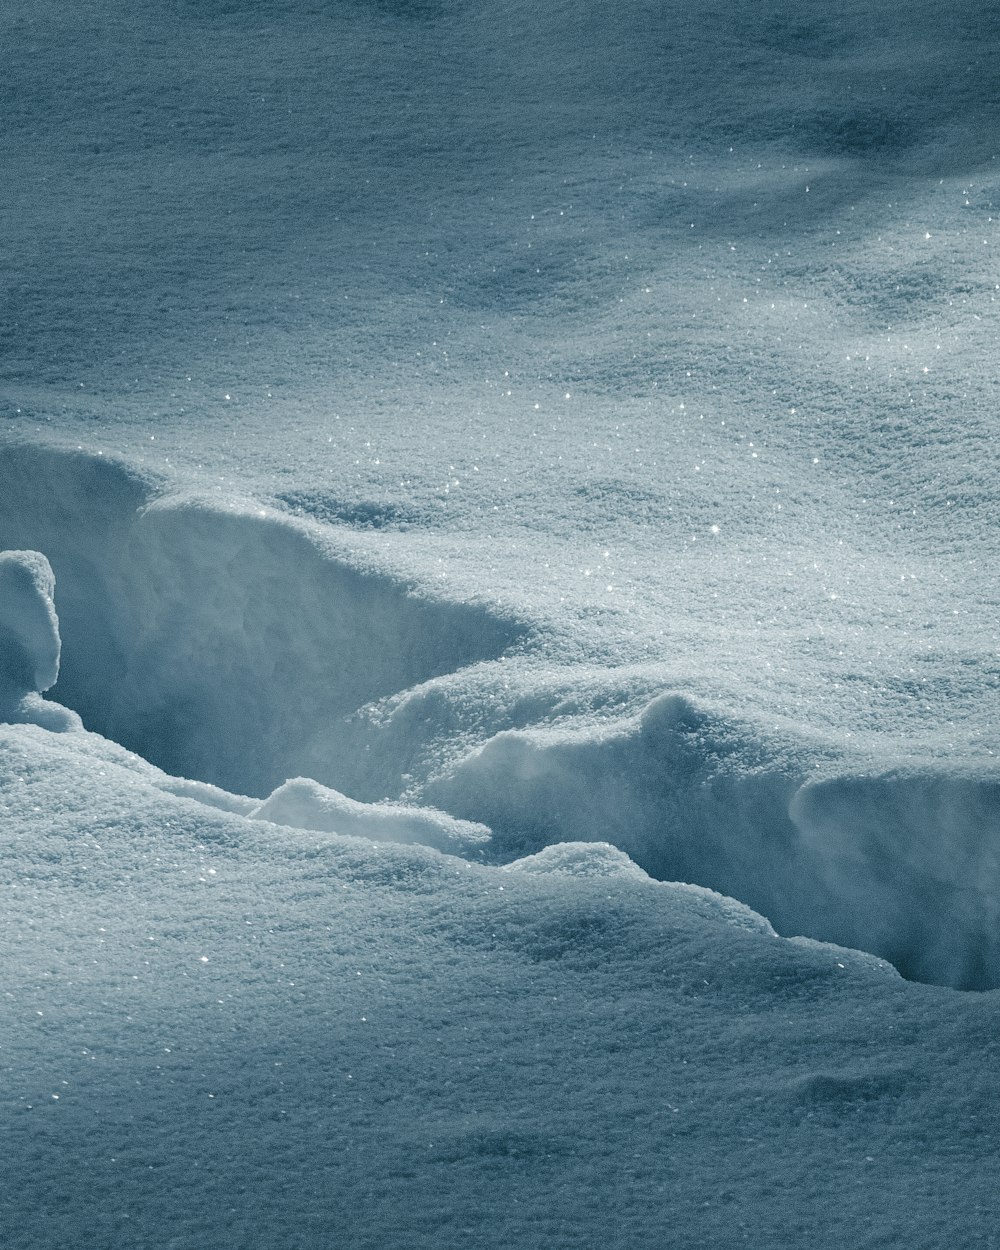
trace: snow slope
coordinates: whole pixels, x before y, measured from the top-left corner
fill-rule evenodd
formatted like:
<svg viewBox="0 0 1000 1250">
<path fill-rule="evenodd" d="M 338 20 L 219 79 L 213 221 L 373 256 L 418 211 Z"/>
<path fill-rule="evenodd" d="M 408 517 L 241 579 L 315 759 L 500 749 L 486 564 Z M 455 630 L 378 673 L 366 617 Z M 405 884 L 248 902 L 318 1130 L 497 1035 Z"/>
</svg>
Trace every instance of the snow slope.
<svg viewBox="0 0 1000 1250">
<path fill-rule="evenodd" d="M 958 1229 L 964 1245 L 995 1244 L 995 999 L 908 984 L 871 958 L 837 948 L 782 941 L 745 908 L 692 887 L 654 883 L 600 846 L 553 848 L 502 871 L 417 849 L 265 825 L 165 793 L 156 771 L 100 738 L 9 725 L 0 730 L 6 900 L 3 916 L 4 1242 L 15 1250 L 45 1246 L 594 1246 L 866 1244 L 942 1245 Z"/>
<path fill-rule="evenodd" d="M 991 1080 L 1000 967 L 997 488 L 997 13 L 983 3 L 690 5 L 359 0 L 20 4 L 4 7 L 0 227 L 0 825 L 5 868 L 3 1241 L 13 1246 L 786 1245 L 995 1245 L 997 1110 Z"/>
</svg>

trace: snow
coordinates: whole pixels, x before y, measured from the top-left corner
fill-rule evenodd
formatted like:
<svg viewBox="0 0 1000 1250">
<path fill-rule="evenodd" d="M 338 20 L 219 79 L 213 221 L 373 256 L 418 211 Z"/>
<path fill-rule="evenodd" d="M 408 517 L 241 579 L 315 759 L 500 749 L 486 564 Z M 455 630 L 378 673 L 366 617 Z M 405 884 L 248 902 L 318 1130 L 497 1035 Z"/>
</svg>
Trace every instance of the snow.
<svg viewBox="0 0 1000 1250">
<path fill-rule="evenodd" d="M 997 1245 L 997 996 L 1000 983 L 997 511 L 997 28 L 988 5 L 759 3 L 405 2 L 16 3 L 3 11 L 0 425 L 0 736 L 2 1243 L 16 1250 L 231 1247 Z"/>
<path fill-rule="evenodd" d="M 493 846 L 519 854 L 555 838 L 610 840 L 655 878 L 696 882 L 739 899 L 764 914 L 781 934 L 811 936 L 878 953 L 909 976 L 939 984 L 980 988 L 1000 985 L 998 846 L 1000 842 L 1000 783 L 994 771 L 969 765 L 944 771 L 912 766 L 850 771 L 809 742 L 764 740 L 756 727 L 673 693 L 658 696 L 631 722 L 602 731 L 537 728 L 497 734 L 428 792 L 448 810 L 482 819 L 494 832 Z"/>
<path fill-rule="evenodd" d="M 384 696 L 419 685 L 437 674 L 497 655 L 526 631 L 517 622 L 473 605 L 432 599 L 403 582 L 372 569 L 313 527 L 233 497 L 221 508 L 188 491 L 164 495 L 120 462 L 33 448 L 6 451 L 0 470 L 0 508 L 5 536 L 17 534 L 48 555 L 58 579 L 65 644 L 58 695 L 81 712 L 88 726 L 134 749 L 172 772 L 263 798 L 289 777 L 304 774 L 335 785 L 385 785 L 358 777 L 361 735 L 345 718 Z"/>
<path fill-rule="evenodd" d="M 53 599 L 54 579 L 50 565 L 44 555 L 35 551 L 0 551 L 0 719 L 9 722 L 36 723 L 56 732 L 80 727 L 81 723 L 76 713 L 38 697 L 56 682 L 59 669 L 60 640 Z"/>
<path fill-rule="evenodd" d="M 963 995 L 905 983 L 884 963 L 834 947 L 783 942 L 718 896 L 625 873 L 499 870 L 423 849 L 280 829 L 163 793 L 154 769 L 95 736 L 2 726 L 4 907 L 5 1228 L 8 1245 L 267 1244 L 574 1245 L 625 1235 L 637 1245 L 667 1245 L 681 1226 L 692 1245 L 748 1238 L 775 1245 L 799 1234 L 828 1244 L 865 1224 L 890 1240 L 916 1228 L 927 1246 L 957 1225 L 975 1234 L 995 1201 L 995 1009 L 990 995 Z M 582 861 L 581 848 L 550 849 L 551 867 Z"/>
<path fill-rule="evenodd" d="M 44 556 L 35 551 L 11 551 L 0 553 L 0 656 L 2 660 L 0 671 L 0 686 L 18 695 L 43 691 L 55 684 L 58 676 L 60 641 L 53 599 L 54 579 L 50 565 Z"/>
<path fill-rule="evenodd" d="M 364 837 L 378 842 L 411 843 L 432 847 L 447 853 L 474 855 L 477 847 L 489 841 L 490 831 L 484 826 L 454 819 L 445 813 L 426 808 L 413 808 L 397 804 L 369 804 L 357 802 L 308 778 L 298 778 L 287 781 L 248 814 L 255 819 L 298 828 Z"/>
</svg>

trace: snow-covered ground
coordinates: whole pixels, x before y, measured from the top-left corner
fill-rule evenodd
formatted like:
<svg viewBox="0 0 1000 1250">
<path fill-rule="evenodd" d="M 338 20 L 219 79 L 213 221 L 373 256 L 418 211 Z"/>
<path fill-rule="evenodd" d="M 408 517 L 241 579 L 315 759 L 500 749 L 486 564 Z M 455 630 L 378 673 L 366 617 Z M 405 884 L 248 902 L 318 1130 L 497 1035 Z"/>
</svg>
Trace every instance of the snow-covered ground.
<svg viewBox="0 0 1000 1250">
<path fill-rule="evenodd" d="M 1 13 L 0 252 L 0 851 L 3 858 L 0 1241 L 12 1250 L 376 1247 L 998 1246 L 996 1061 L 1000 1019 L 1000 459 L 998 440 L 1000 17 L 986 4 L 730 3 L 399 0 L 12 1 Z"/>
</svg>

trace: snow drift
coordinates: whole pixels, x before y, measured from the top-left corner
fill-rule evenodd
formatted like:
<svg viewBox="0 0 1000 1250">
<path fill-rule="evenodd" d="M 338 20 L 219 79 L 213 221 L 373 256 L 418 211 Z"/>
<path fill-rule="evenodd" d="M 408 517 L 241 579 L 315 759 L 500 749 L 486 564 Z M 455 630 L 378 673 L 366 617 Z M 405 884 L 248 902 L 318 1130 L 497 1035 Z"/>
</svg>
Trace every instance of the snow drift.
<svg viewBox="0 0 1000 1250">
<path fill-rule="evenodd" d="M 801 935 L 873 952 L 913 979 L 971 989 L 1000 987 L 1000 783 L 988 775 L 942 771 L 846 772 L 844 760 L 816 758 L 816 746 L 765 738 L 758 729 L 671 692 L 654 700 L 639 718 L 600 734 L 540 729 L 499 734 L 431 789 L 432 799 L 454 812 L 491 825 L 495 853 L 522 857 L 561 839 L 612 842 L 654 878 L 696 883 L 740 900 L 769 920 L 781 935 Z"/>
<path fill-rule="evenodd" d="M 419 844 L 453 854 L 473 856 L 484 848 L 490 837 L 490 831 L 482 825 L 457 820 L 444 813 L 430 809 L 383 803 L 361 803 L 307 778 L 296 778 L 288 781 L 248 814 L 254 818 L 300 829 L 328 832 L 402 844 Z"/>
<path fill-rule="evenodd" d="M 524 637 L 525 627 L 476 605 L 431 599 L 384 571 L 362 567 L 349 550 L 324 547 L 314 531 L 255 505 L 214 504 L 198 498 L 158 497 L 153 485 L 110 459 L 30 447 L 8 447 L 0 461 L 0 548 L 32 548 L 46 553 L 58 580 L 63 653 L 56 699 L 79 712 L 88 727 L 127 746 L 170 772 L 262 798 L 291 776 L 306 775 L 363 797 L 382 798 L 388 787 L 351 717 L 365 704 L 445 672 L 495 657 Z"/>
<path fill-rule="evenodd" d="M 165 496 L 115 462 L 45 449 L 9 450 L 0 467 L 0 544 L 44 551 L 13 551 L 0 561 L 3 718 L 72 729 L 76 715 L 39 697 L 59 676 L 56 697 L 81 713 L 87 725 L 180 777 L 172 791 L 245 816 L 299 828 L 426 845 L 465 857 L 590 871 L 622 851 L 649 876 L 715 890 L 765 915 L 777 931 L 871 951 L 916 979 L 967 988 L 1000 987 L 1000 782 L 984 773 L 949 770 L 869 771 L 831 747 L 763 729 L 673 691 L 658 696 L 637 719 L 533 724 L 514 731 L 503 703 L 481 710 L 477 737 L 411 776 L 408 762 L 457 731 L 448 697 L 389 699 L 380 716 L 358 715 L 390 694 L 430 692 L 443 674 L 477 692 L 469 666 L 499 658 L 528 636 L 527 627 L 481 605 L 428 598 L 384 571 L 365 567 L 326 535 L 256 505 L 211 505 L 198 498 Z M 523 669 L 509 676 L 541 720 L 548 716 L 544 681 Z M 544 852 L 555 843 L 611 843 L 617 852 L 589 857 L 574 851 Z M 64 629 L 63 664 L 53 598 L 54 568 Z"/>
</svg>

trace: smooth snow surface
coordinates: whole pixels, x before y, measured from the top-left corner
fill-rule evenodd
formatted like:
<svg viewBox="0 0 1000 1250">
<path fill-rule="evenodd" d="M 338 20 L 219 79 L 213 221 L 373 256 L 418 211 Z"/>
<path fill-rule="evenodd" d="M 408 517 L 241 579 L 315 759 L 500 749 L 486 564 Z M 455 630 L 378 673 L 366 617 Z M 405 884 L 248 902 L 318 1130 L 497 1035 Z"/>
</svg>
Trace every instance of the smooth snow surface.
<svg viewBox="0 0 1000 1250">
<path fill-rule="evenodd" d="M 9 0 L 0 13 L 0 857 L 3 861 L 0 1245 L 18 1250 L 296 1250 L 475 1247 L 992 1246 L 1000 1244 L 996 1054 L 1000 976 L 1000 512 L 999 15 L 983 0 L 712 2 L 460 0 Z"/>
</svg>

